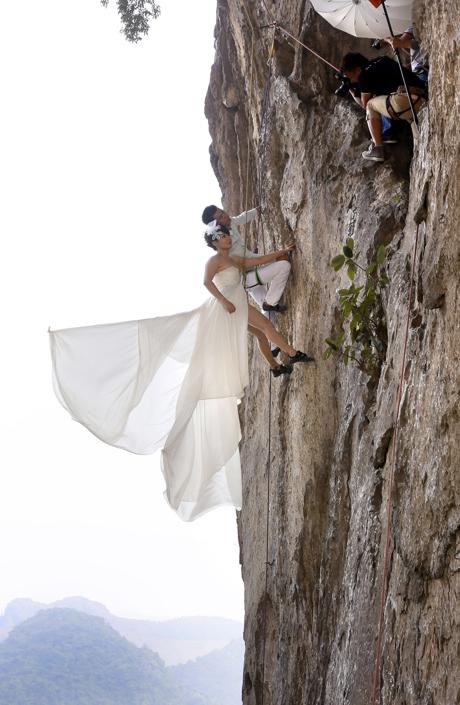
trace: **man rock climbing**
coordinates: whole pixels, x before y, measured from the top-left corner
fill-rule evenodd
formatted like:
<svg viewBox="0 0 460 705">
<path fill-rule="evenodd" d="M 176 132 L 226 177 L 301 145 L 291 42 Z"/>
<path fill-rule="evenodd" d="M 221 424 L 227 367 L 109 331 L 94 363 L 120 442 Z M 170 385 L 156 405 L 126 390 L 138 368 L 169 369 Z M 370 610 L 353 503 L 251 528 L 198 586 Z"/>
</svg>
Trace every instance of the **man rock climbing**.
<svg viewBox="0 0 460 705">
<path fill-rule="evenodd" d="M 287 307 L 279 303 L 289 277 L 291 266 L 287 256 L 280 257 L 276 262 L 257 267 L 247 272 L 245 287 L 264 311 L 284 312 Z M 233 244 L 229 255 L 252 257 L 258 256 L 246 247 L 241 238 L 238 227 L 255 219 L 259 208 L 252 209 L 237 216 L 231 217 L 223 210 L 211 204 L 204 209 L 202 216 L 203 223 L 207 225 L 215 219 L 219 224 L 230 229 Z"/>
</svg>

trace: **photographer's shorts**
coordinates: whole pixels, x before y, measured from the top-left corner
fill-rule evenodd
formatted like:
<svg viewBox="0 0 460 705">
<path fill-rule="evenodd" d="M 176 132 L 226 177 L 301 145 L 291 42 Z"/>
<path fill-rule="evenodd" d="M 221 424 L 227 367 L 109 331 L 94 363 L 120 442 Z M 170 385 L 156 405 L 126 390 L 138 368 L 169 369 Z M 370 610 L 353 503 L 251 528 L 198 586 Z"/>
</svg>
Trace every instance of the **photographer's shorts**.
<svg viewBox="0 0 460 705">
<path fill-rule="evenodd" d="M 367 118 L 370 119 L 383 115 L 394 120 L 406 120 L 408 123 L 413 121 L 409 100 L 406 94 L 398 92 L 390 95 L 384 95 L 375 97 L 368 101 L 366 108 Z M 411 93 L 411 96 L 416 114 L 426 102 L 426 99 L 420 95 Z"/>
</svg>

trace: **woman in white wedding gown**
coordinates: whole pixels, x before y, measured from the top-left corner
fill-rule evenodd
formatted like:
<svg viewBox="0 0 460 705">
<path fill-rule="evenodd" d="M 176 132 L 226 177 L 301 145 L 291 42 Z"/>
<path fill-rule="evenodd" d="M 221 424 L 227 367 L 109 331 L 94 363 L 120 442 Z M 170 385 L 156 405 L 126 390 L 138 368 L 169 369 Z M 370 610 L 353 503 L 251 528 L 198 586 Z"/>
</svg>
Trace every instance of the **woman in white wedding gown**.
<svg viewBox="0 0 460 705">
<path fill-rule="evenodd" d="M 218 253 L 206 263 L 205 284 L 213 296 L 195 310 L 170 316 L 134 321 L 50 331 L 54 389 L 59 400 L 74 418 L 104 442 L 138 454 L 150 454 L 162 448 L 161 464 L 166 483 L 165 495 L 170 505 L 182 519 L 189 521 L 218 506 L 227 505 L 241 508 L 241 473 L 238 447 L 241 436 L 237 406 L 248 383 L 247 326 L 250 322 L 290 356 L 290 362 L 307 362 L 312 359 L 291 347 L 264 316 L 248 305 L 239 267 L 255 265 L 255 259 L 230 258 L 231 237 L 215 221 L 208 226 L 206 240 Z M 275 261 L 278 252 L 256 258 L 259 264 Z"/>
</svg>

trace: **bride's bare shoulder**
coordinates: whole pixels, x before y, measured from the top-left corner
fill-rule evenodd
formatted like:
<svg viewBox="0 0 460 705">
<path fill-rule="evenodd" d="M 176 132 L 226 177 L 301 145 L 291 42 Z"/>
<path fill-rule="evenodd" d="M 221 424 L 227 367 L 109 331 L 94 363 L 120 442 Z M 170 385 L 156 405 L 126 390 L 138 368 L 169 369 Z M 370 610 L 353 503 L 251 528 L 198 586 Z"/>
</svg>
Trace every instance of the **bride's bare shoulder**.
<svg viewBox="0 0 460 705">
<path fill-rule="evenodd" d="M 221 271 L 230 267 L 235 264 L 232 258 L 223 256 L 221 254 L 217 254 L 212 257 L 208 261 L 211 267 L 217 271 Z"/>
</svg>

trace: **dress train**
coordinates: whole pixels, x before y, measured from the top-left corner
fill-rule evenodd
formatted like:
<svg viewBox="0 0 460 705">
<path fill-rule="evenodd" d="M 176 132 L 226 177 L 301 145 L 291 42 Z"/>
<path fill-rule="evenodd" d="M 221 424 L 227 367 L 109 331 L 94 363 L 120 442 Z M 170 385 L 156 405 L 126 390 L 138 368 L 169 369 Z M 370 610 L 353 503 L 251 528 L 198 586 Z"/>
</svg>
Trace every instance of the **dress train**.
<svg viewBox="0 0 460 705">
<path fill-rule="evenodd" d="M 216 274 L 214 282 L 219 289 L 236 307 L 236 312 L 230 315 L 214 297 L 190 312 L 143 320 L 50 331 L 54 389 L 60 402 L 74 418 L 104 442 L 138 454 L 150 454 L 162 448 L 161 464 L 166 483 L 165 495 L 170 505 L 183 520 L 190 521 L 213 508 L 226 504 L 241 508 L 241 472 L 238 446 L 241 436 L 237 406 L 248 383 L 247 330 L 248 305 L 239 270 L 232 266 Z"/>
</svg>

